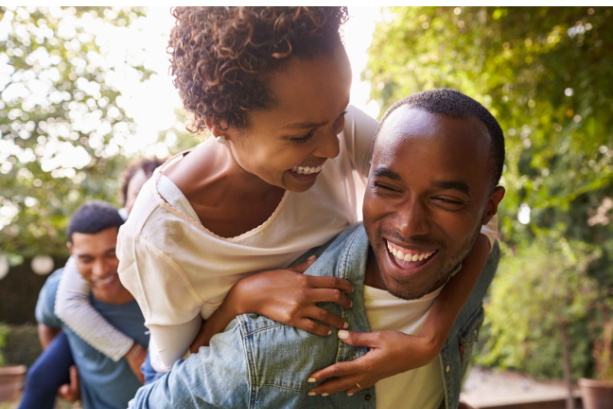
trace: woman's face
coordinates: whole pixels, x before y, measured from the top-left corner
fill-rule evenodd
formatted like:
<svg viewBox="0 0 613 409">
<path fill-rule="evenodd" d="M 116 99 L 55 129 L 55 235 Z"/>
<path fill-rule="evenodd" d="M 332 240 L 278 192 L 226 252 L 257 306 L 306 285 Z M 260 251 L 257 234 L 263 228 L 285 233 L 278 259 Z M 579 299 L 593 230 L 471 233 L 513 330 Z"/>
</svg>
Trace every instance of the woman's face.
<svg viewBox="0 0 613 409">
<path fill-rule="evenodd" d="M 269 83 L 269 88 L 276 101 L 272 109 L 251 111 L 247 117 L 248 127 L 240 129 L 232 127 L 222 133 L 228 140 L 227 146 L 234 160 L 240 167 L 271 185 L 295 192 L 307 191 L 315 182 L 318 175 L 328 159 L 336 157 L 339 153 L 339 141 L 337 136 L 344 128 L 344 112 L 348 105 L 352 75 L 348 57 L 343 47 L 339 45 L 332 56 L 323 56 L 307 61 L 295 57 L 278 71 L 272 74 Z"/>
</svg>

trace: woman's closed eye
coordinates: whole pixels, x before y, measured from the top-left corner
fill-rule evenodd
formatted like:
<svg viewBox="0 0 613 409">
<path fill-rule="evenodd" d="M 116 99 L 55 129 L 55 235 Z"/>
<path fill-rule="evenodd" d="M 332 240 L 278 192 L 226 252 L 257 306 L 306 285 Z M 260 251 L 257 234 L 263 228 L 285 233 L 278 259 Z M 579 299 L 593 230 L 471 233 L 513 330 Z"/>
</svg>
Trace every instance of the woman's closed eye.
<svg viewBox="0 0 613 409">
<path fill-rule="evenodd" d="M 314 135 L 315 130 L 313 130 L 303 137 L 291 138 L 291 141 L 296 144 L 300 144 L 308 142 Z"/>
</svg>

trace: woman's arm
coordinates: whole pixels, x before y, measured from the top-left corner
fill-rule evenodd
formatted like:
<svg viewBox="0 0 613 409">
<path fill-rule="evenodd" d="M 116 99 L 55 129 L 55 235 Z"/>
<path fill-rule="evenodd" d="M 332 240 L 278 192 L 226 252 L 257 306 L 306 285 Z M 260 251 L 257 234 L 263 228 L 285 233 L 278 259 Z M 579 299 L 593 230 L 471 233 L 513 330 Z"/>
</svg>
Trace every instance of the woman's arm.
<svg viewBox="0 0 613 409">
<path fill-rule="evenodd" d="M 317 306 L 317 302 L 334 302 L 345 308 L 351 308 L 351 302 L 345 294 L 353 291 L 352 285 L 346 280 L 333 277 L 318 277 L 301 274 L 315 262 L 315 256 L 311 256 L 307 261 L 287 269 L 262 272 L 243 279 L 236 283 L 221 305 L 203 325 L 200 333 L 190 348 L 194 353 L 202 346 L 207 346 L 212 336 L 223 331 L 236 316 L 246 313 L 256 313 L 285 324 L 322 336 L 330 335 L 332 331 L 327 325 L 317 324 L 314 319 L 339 329 L 346 329 L 349 325 L 342 319 Z"/>
<path fill-rule="evenodd" d="M 379 380 L 429 364 L 437 357 L 443 347 L 455 321 L 468 299 L 485 265 L 491 249 L 490 241 L 486 235 L 480 233 L 471 251 L 464 260 L 461 269 L 447 284 L 437 298 L 420 333 L 415 336 L 405 334 L 399 331 L 379 331 L 368 333 L 360 333 L 348 331 L 340 331 L 339 336 L 346 344 L 357 346 L 366 346 L 370 348 L 367 354 L 353 361 L 335 364 L 312 374 L 309 381 L 316 382 L 332 377 L 338 378 L 319 385 L 309 392 L 316 394 L 328 394 L 345 391 L 350 395 L 373 385 Z"/>
<path fill-rule="evenodd" d="M 78 271 L 74 259 L 70 258 L 65 267 L 58 288 L 55 305 L 55 314 L 72 330 L 93 347 L 117 362 L 129 352 L 133 346 L 134 341 L 113 326 L 105 319 L 91 306 L 89 298 L 90 288 Z"/>
</svg>

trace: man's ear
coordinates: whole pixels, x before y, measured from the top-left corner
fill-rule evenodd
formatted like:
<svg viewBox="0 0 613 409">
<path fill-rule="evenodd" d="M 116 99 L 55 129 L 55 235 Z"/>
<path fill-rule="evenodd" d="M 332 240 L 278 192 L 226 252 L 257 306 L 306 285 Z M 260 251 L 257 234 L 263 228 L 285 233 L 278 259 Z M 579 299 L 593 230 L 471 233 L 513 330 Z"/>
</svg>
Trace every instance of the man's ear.
<svg viewBox="0 0 613 409">
<path fill-rule="evenodd" d="M 73 246 L 71 242 L 67 242 L 67 244 L 66 245 L 68 249 L 71 256 L 73 255 Z"/>
<path fill-rule="evenodd" d="M 505 188 L 501 186 L 497 186 L 491 194 L 487 205 L 482 224 L 485 225 L 497 214 L 498 206 L 505 194 Z"/>
</svg>

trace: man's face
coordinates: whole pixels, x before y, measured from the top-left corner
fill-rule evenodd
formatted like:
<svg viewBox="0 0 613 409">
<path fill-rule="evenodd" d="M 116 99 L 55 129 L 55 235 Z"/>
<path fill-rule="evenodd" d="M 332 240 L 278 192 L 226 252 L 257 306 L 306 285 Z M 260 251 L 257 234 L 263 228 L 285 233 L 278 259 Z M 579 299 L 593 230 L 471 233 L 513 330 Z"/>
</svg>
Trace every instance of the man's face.
<svg viewBox="0 0 613 409">
<path fill-rule="evenodd" d="M 109 303 L 123 303 L 130 297 L 128 292 L 122 285 L 119 279 L 117 270 L 119 262 L 115 252 L 118 230 L 116 227 L 112 227 L 95 234 L 75 233 L 72 234 L 72 243 L 67 244 L 70 252 L 76 261 L 78 271 L 90 286 L 95 297 L 101 301 Z"/>
<path fill-rule="evenodd" d="M 396 296 L 405 299 L 418 298 L 434 290 L 458 263 L 462 261 L 470 250 L 479 233 L 481 225 L 487 223 L 495 213 L 504 191 L 500 186 L 491 192 L 490 139 L 486 126 L 476 118 L 461 119 L 427 112 L 421 109 L 403 106 L 398 108 L 387 118 L 380 131 L 375 147 L 363 207 L 364 223 L 378 267 L 378 275 L 373 281 Z"/>
</svg>

